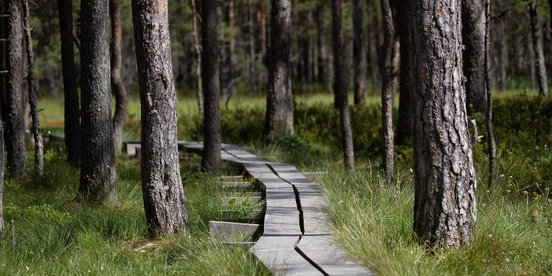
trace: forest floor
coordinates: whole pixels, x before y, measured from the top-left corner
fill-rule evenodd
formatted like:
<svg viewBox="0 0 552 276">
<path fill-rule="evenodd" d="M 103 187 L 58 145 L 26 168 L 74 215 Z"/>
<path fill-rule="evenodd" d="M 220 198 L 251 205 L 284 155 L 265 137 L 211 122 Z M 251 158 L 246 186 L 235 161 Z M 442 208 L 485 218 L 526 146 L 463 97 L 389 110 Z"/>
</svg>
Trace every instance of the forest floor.
<svg viewBox="0 0 552 276">
<path fill-rule="evenodd" d="M 297 136 L 285 137 L 273 146 L 265 146 L 261 141 L 264 98 L 237 97 L 231 100 L 228 109 L 223 108 L 223 142 L 238 144 L 256 153 L 296 165 L 304 171 L 328 171 L 315 179 L 325 188 L 333 225 L 333 233 L 343 247 L 378 274 L 388 275 L 497 274 L 552 274 L 552 204 L 549 193 L 552 182 L 552 130 L 552 101 L 511 92 L 500 94 L 496 104 L 496 129 L 499 163 L 495 185 L 487 188 L 487 165 L 484 142 L 475 146 L 474 159 L 478 176 L 478 219 L 473 239 L 468 245 L 457 251 L 445 250 L 431 253 L 415 242 L 412 233 L 413 181 L 411 148 L 397 147 L 396 185 L 386 186 L 380 176 L 381 150 L 378 96 L 371 96 L 366 107 L 352 109 L 352 115 L 357 153 L 357 173 L 344 174 L 335 136 L 337 119 L 331 105 L 333 97 L 327 94 L 296 97 L 296 116 Z M 181 162 L 184 186 L 190 209 L 190 231 L 185 235 L 163 237 L 149 241 L 143 212 L 138 160 L 120 156 L 117 163 L 118 185 L 118 203 L 107 206 L 87 206 L 73 201 L 78 187 L 79 171 L 66 165 L 63 146 L 51 144 L 47 149 L 45 174 L 42 178 L 32 174 L 23 181 L 6 180 L 4 203 L 6 226 L 0 241 L 0 270 L 4 274 L 116 274 L 263 275 L 269 272 L 245 249 L 222 246 L 208 236 L 208 221 L 220 219 L 218 204 L 222 191 L 215 184 L 215 178 L 193 170 L 199 159 Z M 181 139 L 201 141 L 200 124 L 195 111 L 196 103 L 192 98 L 183 98 L 179 103 L 179 124 Z M 61 99 L 45 98 L 40 103 L 44 128 L 58 133 L 63 125 L 63 113 Z M 135 99 L 130 104 L 126 140 L 136 140 L 139 136 L 139 102 Z"/>
</svg>

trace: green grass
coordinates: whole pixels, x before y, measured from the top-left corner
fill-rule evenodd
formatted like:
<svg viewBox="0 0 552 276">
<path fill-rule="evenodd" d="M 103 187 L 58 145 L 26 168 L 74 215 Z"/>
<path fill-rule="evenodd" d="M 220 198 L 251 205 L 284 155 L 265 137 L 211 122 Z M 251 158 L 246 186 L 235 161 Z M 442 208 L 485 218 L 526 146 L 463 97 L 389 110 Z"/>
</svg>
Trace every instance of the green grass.
<svg viewBox="0 0 552 276">
<path fill-rule="evenodd" d="M 529 199 L 512 198 L 501 188 L 488 190 L 479 188 L 478 199 L 478 219 L 473 239 L 468 245 L 457 251 L 443 250 L 432 255 L 425 248 L 414 241 L 412 229 L 413 191 L 413 174 L 407 170 L 400 170 L 398 184 L 392 187 L 385 185 L 378 172 L 371 169 L 361 169 L 357 173 L 349 175 L 332 168 L 330 174 L 320 180 L 327 192 L 330 212 L 334 225 L 334 233 L 340 243 L 361 261 L 377 273 L 383 275 L 479 275 L 548 274 L 552 272 L 552 229 L 550 225 L 552 214 L 550 199 L 542 196 Z"/>
<path fill-rule="evenodd" d="M 190 228 L 188 233 L 159 237 L 151 240 L 147 230 L 143 208 L 140 184 L 139 162 L 133 159 L 120 158 L 117 165 L 118 179 L 118 202 L 105 206 L 92 206 L 74 201 L 78 186 L 78 170 L 66 165 L 63 155 L 50 150 L 46 155 L 45 174 L 42 178 L 34 177 L 21 182 L 11 180 L 6 182 L 4 202 L 5 230 L 0 239 L 0 270 L 4 275 L 31 274 L 61 275 L 68 274 L 137 275 L 165 275 L 169 274 L 188 275 L 267 275 L 267 270 L 245 249 L 224 246 L 208 236 L 208 220 L 221 220 L 219 200 L 222 195 L 213 177 L 191 171 L 188 165 L 183 164 L 183 176 L 190 214 Z"/>
<path fill-rule="evenodd" d="M 397 184 L 391 187 L 383 184 L 380 176 L 381 150 L 379 96 L 371 95 L 366 107 L 352 109 L 358 172 L 345 175 L 336 137 L 337 113 L 332 108 L 333 95 L 326 93 L 295 97 L 297 136 L 282 137 L 276 144 L 267 146 L 262 141 L 262 126 L 265 98 L 237 96 L 231 100 L 228 109 L 222 108 L 224 142 L 236 143 L 260 155 L 290 163 L 308 171 L 329 171 L 328 175 L 318 179 L 326 191 L 335 235 L 341 245 L 378 274 L 387 275 L 473 275 L 552 274 L 552 205 L 549 194 L 552 184 L 552 131 L 552 101 L 533 97 L 534 91 L 506 91 L 497 94 L 495 129 L 499 159 L 496 185 L 486 189 L 487 172 L 486 147 L 483 142 L 475 147 L 474 156 L 478 179 L 478 220 L 472 241 L 460 250 L 452 251 L 444 250 L 431 254 L 415 242 L 412 235 L 413 182 L 411 149 L 402 146 L 397 149 Z M 118 158 L 118 203 L 110 206 L 85 206 L 73 202 L 78 183 L 78 171 L 66 166 L 61 152 L 52 150 L 47 154 L 46 177 L 34 177 L 22 182 L 7 181 L 5 198 L 6 230 L 0 242 L 0 270 L 6 274 L 87 274 L 89 269 L 93 274 L 179 274 L 206 275 L 223 273 L 234 275 L 267 274 L 266 270 L 245 250 L 221 246 L 207 236 L 208 220 L 220 219 L 217 197 L 221 194 L 214 186 L 214 178 L 192 171 L 193 163 L 182 163 L 182 174 L 190 209 L 190 232 L 185 235 L 162 237 L 152 241 L 153 246 L 140 252 L 139 248 L 149 242 L 143 215 L 138 162 L 132 159 Z M 180 138 L 199 140 L 201 136 L 194 97 L 180 97 L 178 104 Z M 48 98 L 41 100 L 43 125 L 58 132 L 63 116 L 60 99 Z M 140 113 L 137 98 L 129 106 L 126 139 L 139 139 Z M 484 134 L 483 124 L 479 122 L 479 134 Z"/>
</svg>

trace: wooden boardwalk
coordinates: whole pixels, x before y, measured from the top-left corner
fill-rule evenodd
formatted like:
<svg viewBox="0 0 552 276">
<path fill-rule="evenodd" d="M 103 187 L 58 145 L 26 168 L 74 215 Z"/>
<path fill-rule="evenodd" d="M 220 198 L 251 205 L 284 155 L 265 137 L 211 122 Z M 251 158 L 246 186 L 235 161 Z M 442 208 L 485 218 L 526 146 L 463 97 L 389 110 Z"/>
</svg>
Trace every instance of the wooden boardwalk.
<svg viewBox="0 0 552 276">
<path fill-rule="evenodd" d="M 268 161 L 258 157 L 234 145 L 223 144 L 221 154 L 223 160 L 241 165 L 248 176 L 253 178 L 265 187 L 266 195 L 266 210 L 263 227 L 263 233 L 256 243 L 250 250 L 274 275 L 374 275 L 356 261 L 340 247 L 336 243 L 329 230 L 329 223 L 324 198 L 324 193 L 320 185 L 305 177 L 292 165 Z M 196 152 L 200 152 L 204 146 L 200 143 L 194 142 L 179 142 L 179 147 Z"/>
</svg>

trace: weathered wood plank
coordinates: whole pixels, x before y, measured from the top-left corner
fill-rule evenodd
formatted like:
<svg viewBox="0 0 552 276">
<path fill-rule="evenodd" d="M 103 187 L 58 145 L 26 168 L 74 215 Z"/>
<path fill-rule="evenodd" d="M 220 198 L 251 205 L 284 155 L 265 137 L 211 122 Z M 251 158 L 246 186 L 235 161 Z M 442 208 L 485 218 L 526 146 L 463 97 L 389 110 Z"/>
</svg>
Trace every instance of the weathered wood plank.
<svg viewBox="0 0 552 276">
<path fill-rule="evenodd" d="M 298 242 L 298 248 L 326 272 L 330 275 L 376 275 L 357 262 L 354 258 L 348 254 L 340 247 L 339 247 L 331 236 L 305 236 Z"/>
<path fill-rule="evenodd" d="M 301 235 L 301 231 L 299 223 L 299 212 L 295 206 L 291 207 L 281 207 L 267 206 L 265 215 L 264 224 L 264 229 L 263 236 L 278 235 Z"/>
<path fill-rule="evenodd" d="M 313 266 L 299 254 L 294 250 L 299 237 L 270 237 L 262 236 L 250 250 L 266 267 L 276 275 L 301 275 L 305 276 L 318 275 L 324 275 Z"/>
</svg>

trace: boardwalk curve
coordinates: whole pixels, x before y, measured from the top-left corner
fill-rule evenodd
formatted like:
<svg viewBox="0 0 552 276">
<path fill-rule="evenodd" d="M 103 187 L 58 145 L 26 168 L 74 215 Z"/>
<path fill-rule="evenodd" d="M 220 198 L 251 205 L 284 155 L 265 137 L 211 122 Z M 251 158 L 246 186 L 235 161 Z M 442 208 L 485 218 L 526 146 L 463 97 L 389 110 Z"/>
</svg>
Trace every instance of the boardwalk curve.
<svg viewBox="0 0 552 276">
<path fill-rule="evenodd" d="M 329 230 L 329 219 L 324 200 L 324 193 L 320 185 L 303 176 L 295 167 L 289 164 L 268 161 L 246 151 L 235 145 L 223 144 L 221 148 L 221 156 L 223 160 L 241 165 L 247 174 L 264 186 L 266 197 L 266 210 L 263 227 L 263 234 L 250 250 L 274 275 L 373 275 L 373 273 L 357 262 L 336 243 Z M 179 142 L 179 146 L 190 151 L 200 152 L 203 148 L 202 143 L 192 142 Z"/>
</svg>

